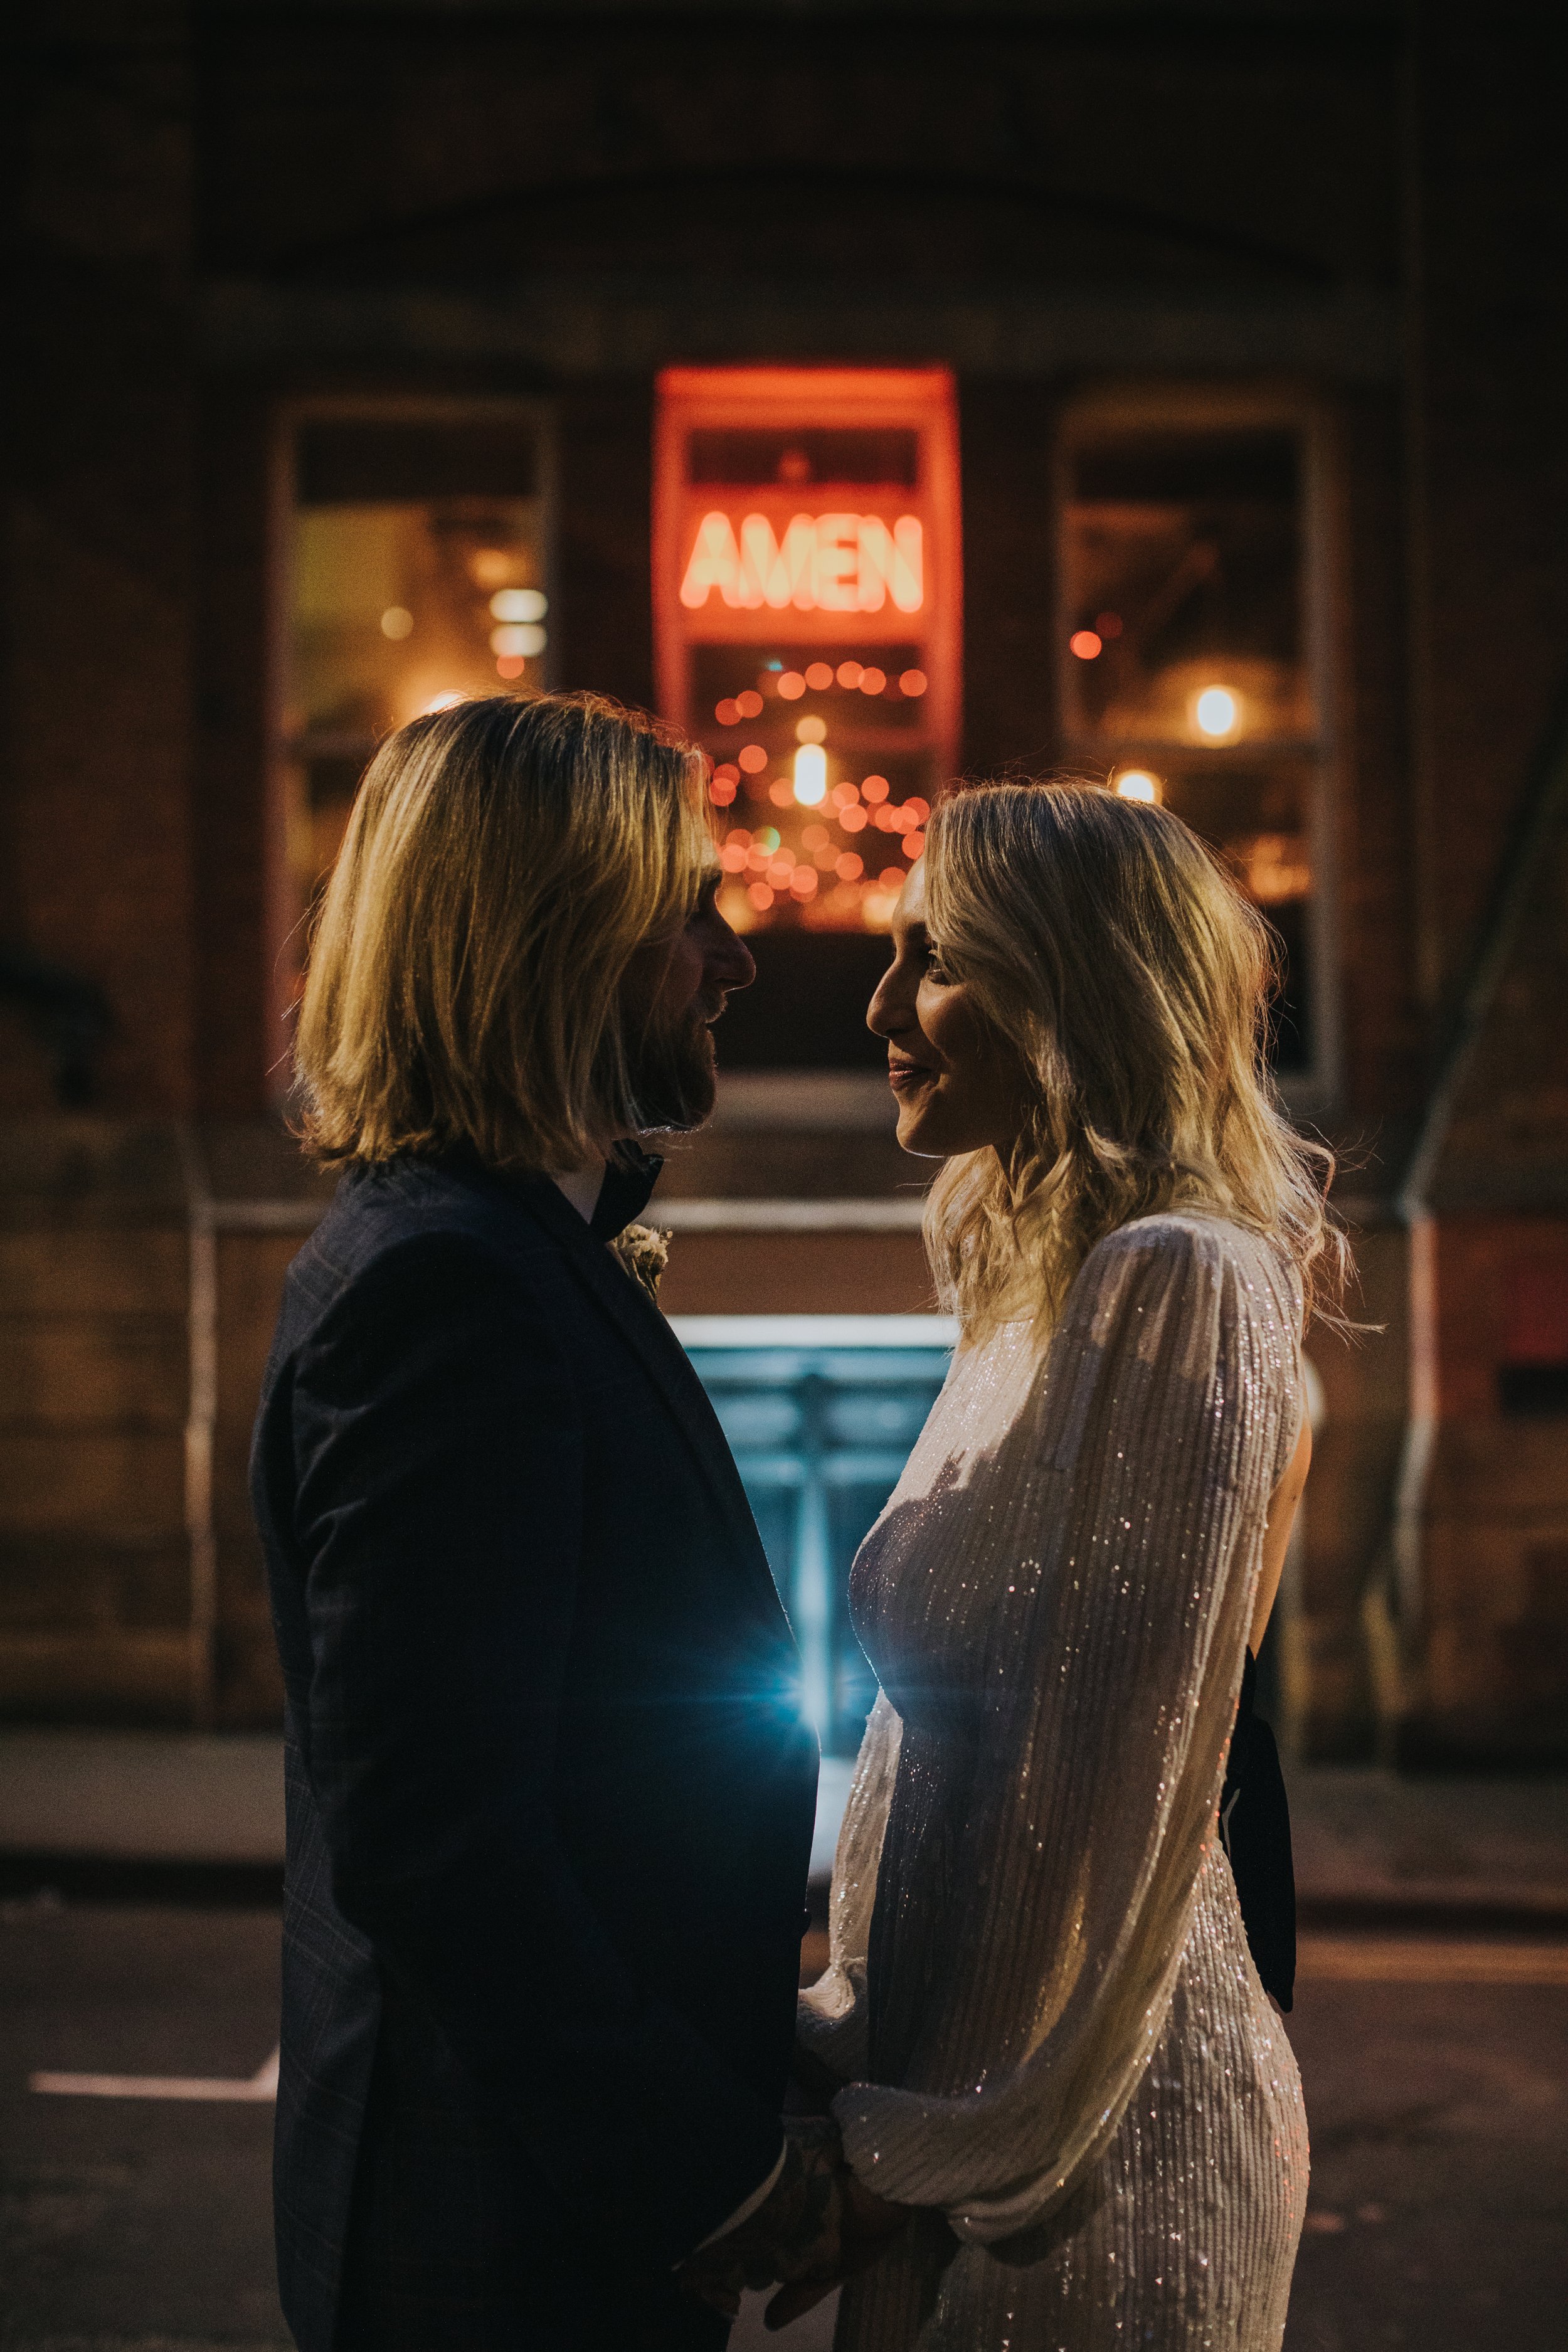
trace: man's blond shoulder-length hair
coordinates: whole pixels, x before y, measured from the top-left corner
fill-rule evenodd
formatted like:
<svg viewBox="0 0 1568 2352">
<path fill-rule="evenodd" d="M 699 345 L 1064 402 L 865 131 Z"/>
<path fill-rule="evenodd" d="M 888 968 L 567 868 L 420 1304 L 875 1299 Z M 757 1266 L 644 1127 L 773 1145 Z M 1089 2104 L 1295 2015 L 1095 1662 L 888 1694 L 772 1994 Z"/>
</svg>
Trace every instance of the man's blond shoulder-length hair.
<svg viewBox="0 0 1568 2352">
<path fill-rule="evenodd" d="M 1163 807 L 1126 801 L 1093 783 L 973 785 L 952 795 L 931 818 L 925 854 L 927 931 L 948 977 L 966 982 L 981 1012 L 1023 1062 L 1030 1108 L 1011 1163 L 989 1149 L 949 1160 L 931 1190 L 925 1234 L 940 1291 L 972 1336 L 980 1336 L 1002 1319 L 1033 1313 L 1044 1331 L 1059 1315 L 1069 1284 L 1096 1242 L 1133 1218 L 1182 1207 L 1218 1214 L 1274 1238 L 1298 1267 L 1310 1307 L 1335 1321 L 1348 1265 L 1345 1242 L 1325 1210 L 1331 1155 L 1297 1134 L 1281 1111 L 1266 1063 L 1268 1010 L 1279 983 L 1273 937 L 1257 910 L 1186 825 Z"/>
<path fill-rule="evenodd" d="M 296 1042 L 302 1140 L 321 1163 L 340 1165 L 468 1148 L 496 1168 L 568 1171 L 638 1122 L 621 1000 L 627 964 L 639 944 L 678 932 L 696 905 L 709 853 L 700 755 L 650 721 L 589 694 L 472 699 L 405 725 L 383 744 L 363 777 L 315 930 Z"/>
</svg>

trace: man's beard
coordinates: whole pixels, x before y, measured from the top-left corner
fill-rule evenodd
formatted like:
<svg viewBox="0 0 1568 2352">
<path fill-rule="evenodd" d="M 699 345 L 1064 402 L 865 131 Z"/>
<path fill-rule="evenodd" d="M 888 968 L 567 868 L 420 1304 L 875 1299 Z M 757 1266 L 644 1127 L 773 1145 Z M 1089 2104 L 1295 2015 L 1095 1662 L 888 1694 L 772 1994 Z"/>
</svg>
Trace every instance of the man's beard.
<svg viewBox="0 0 1568 2352">
<path fill-rule="evenodd" d="M 650 1024 L 628 1050 L 629 1119 L 634 1132 L 688 1132 L 699 1127 L 712 1112 L 716 1097 L 716 1056 L 710 1028 L 700 1012 L 689 1011 L 676 1024 Z"/>
</svg>

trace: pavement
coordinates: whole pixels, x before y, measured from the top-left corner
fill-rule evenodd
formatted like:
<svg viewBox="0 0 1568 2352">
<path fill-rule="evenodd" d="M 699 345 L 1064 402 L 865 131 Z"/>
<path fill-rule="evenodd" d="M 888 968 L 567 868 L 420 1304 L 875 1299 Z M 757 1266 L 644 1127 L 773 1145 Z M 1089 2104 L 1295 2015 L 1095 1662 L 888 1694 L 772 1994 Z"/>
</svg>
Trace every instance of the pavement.
<svg viewBox="0 0 1568 2352">
<path fill-rule="evenodd" d="M 210 1870 L 266 1897 L 284 1858 L 280 1742 L 276 1738 L 13 1727 L 0 1730 L 0 1882 L 19 1892 L 49 1882 L 84 1893 L 172 1890 Z M 1304 1925 L 1360 1927 L 1391 1922 L 1568 1928 L 1568 1777 L 1400 1776 L 1367 1767 L 1288 1766 L 1299 1898 Z M 824 1759 L 811 1870 L 826 1879 L 852 1769 L 847 1759 Z"/>
<path fill-rule="evenodd" d="M 271 2271 L 268 2174 L 283 1830 L 279 1741 L 275 1738 L 12 1728 L 0 1731 L 0 2352 L 289 2352 Z M 1568 1781 L 1555 1780 L 1405 1779 L 1363 1768 L 1289 1770 L 1302 1928 L 1298 1996 L 1289 2030 L 1303 2071 L 1313 2145 L 1313 2178 L 1284 2352 L 1559 2352 L 1568 2272 Z M 835 2313 L 831 2299 L 780 2337 L 763 2330 L 763 2297 L 748 2297 L 730 2352 L 830 2352 Z M 825 1763 L 813 1872 L 826 1873 L 851 1767 Z M 826 1958 L 820 1927 L 802 1951 L 808 1978 Z"/>
</svg>

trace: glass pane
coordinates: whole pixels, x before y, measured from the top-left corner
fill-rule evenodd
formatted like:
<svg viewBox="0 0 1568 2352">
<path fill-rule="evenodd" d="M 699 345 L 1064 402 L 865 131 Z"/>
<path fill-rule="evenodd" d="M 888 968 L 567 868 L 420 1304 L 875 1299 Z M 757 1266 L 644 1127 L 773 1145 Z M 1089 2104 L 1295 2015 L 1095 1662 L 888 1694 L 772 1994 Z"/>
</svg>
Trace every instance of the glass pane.
<svg viewBox="0 0 1568 2352">
<path fill-rule="evenodd" d="M 1069 635 L 1068 721 L 1074 734 L 1118 743 L 1206 745 L 1307 739 L 1315 725 L 1302 643 L 1299 455 L 1295 436 L 1283 432 L 1121 437 L 1079 445 L 1073 454 L 1065 551 Z"/>
<path fill-rule="evenodd" d="M 958 698 L 956 456 L 951 383 L 937 371 L 675 370 L 660 381 L 656 616 L 665 709 L 712 754 L 711 798 L 726 877 L 721 903 L 731 922 L 809 961 L 826 933 L 885 933 L 902 879 L 922 846 L 924 821 L 955 760 Z"/>
<path fill-rule="evenodd" d="M 1067 731 L 1074 751 L 1129 797 L 1167 803 L 1217 850 L 1277 931 L 1286 984 L 1275 1014 L 1274 1057 L 1282 1073 L 1311 1066 L 1312 810 L 1321 781 L 1317 700 L 1306 651 L 1303 603 L 1306 558 L 1300 437 L 1293 429 L 1138 429 L 1082 428 L 1068 455 L 1064 549 Z"/>
<path fill-rule="evenodd" d="M 868 1351 L 834 1349 L 754 1350 L 693 1348 L 690 1356 L 731 1444 L 779 1592 L 791 1619 L 801 1659 L 803 1706 L 828 1755 L 853 1756 L 876 1692 L 876 1681 L 855 1637 L 848 1612 L 849 1577 L 857 1549 L 888 1499 L 942 1384 L 948 1362 L 943 1350 L 896 1347 Z"/>
<path fill-rule="evenodd" d="M 289 568 L 289 659 L 282 731 L 289 774 L 289 858 L 302 908 L 334 859 L 359 777 L 381 737 L 413 716 L 464 697 L 544 684 L 550 626 L 535 435 L 531 425 L 510 421 L 414 423 L 340 419 L 306 425 L 300 436 Z"/>
<path fill-rule="evenodd" d="M 830 661 L 817 646 L 788 645 L 760 656 L 750 647 L 706 646 L 692 649 L 695 689 L 710 715 L 694 714 L 695 728 L 717 756 L 710 789 L 727 883 L 720 903 L 742 928 L 793 922 L 809 929 L 885 929 L 908 866 L 921 852 L 933 787 L 931 754 L 919 709 L 927 687 L 915 642 L 865 647 L 865 660 L 837 646 Z"/>
<path fill-rule="evenodd" d="M 350 734 L 373 740 L 448 696 L 492 693 L 539 673 L 547 640 L 547 601 L 542 591 L 536 501 L 455 501 L 331 506 L 302 509 L 295 516 L 292 732 L 307 735 Z"/>
</svg>

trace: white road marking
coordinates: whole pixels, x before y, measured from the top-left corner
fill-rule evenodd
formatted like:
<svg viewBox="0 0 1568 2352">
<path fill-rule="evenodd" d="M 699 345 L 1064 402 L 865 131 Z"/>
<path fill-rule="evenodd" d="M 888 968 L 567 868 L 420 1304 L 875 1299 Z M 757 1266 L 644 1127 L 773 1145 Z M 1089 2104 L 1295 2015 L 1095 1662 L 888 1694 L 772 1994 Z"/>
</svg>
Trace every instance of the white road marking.
<svg viewBox="0 0 1568 2352">
<path fill-rule="evenodd" d="M 29 2090 L 43 2095 L 216 2102 L 271 2103 L 276 2101 L 280 2054 L 276 2049 L 251 2078 L 210 2078 L 144 2076 L 45 2072 L 36 2073 L 29 2077 Z"/>
<path fill-rule="evenodd" d="M 1299 1941 L 1298 1976 L 1306 1980 L 1568 1987 L 1568 1943 L 1451 1941 L 1441 1938 L 1338 1937 L 1303 1933 Z"/>
</svg>

